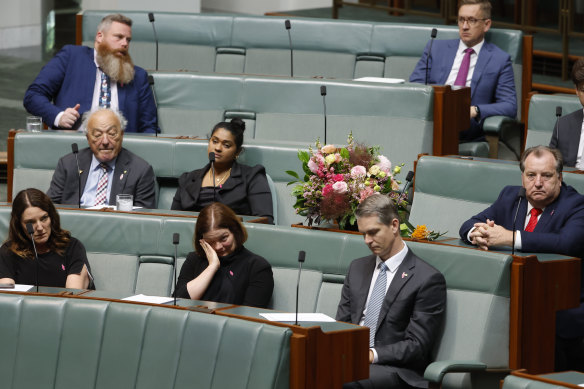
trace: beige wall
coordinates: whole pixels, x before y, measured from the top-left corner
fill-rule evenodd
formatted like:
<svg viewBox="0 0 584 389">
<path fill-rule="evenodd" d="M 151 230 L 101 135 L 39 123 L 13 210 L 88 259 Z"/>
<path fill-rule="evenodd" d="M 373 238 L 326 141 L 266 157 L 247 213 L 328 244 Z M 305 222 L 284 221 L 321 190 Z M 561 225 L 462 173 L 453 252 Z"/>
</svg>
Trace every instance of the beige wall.
<svg viewBox="0 0 584 389">
<path fill-rule="evenodd" d="M 52 0 L 0 0 L 1 4 L 0 21 L 0 49 L 5 49 L 32 46 L 39 46 L 42 40 L 41 17 L 43 13 L 43 7 L 46 7 L 47 3 L 52 3 Z"/>
</svg>

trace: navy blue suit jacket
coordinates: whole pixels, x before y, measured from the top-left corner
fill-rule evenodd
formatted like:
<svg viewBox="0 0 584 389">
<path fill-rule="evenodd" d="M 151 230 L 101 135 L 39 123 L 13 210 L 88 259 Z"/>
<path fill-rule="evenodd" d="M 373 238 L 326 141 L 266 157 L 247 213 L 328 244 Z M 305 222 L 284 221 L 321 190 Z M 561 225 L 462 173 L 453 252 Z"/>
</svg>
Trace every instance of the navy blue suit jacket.
<svg viewBox="0 0 584 389">
<path fill-rule="evenodd" d="M 545 208 L 533 232 L 522 231 L 527 215 L 527 201 L 523 199 L 519 207 L 515 229 L 521 231 L 522 252 L 558 253 L 581 258 L 584 258 L 584 196 L 580 195 L 575 189 L 562 183 L 560 194 L 556 200 Z M 509 230 L 513 230 L 513 218 L 517 209 L 519 186 L 508 186 L 503 189 L 495 203 L 485 210 L 464 223 L 460 229 L 460 236 L 465 242 L 470 243 L 467 239 L 468 233 L 476 222 L 486 222 L 487 218 Z M 557 332 L 559 336 L 566 338 L 572 338 L 584 336 L 584 303 L 578 308 L 557 312 Z M 584 301 L 584 282 L 581 282 L 581 301 Z"/>
<path fill-rule="evenodd" d="M 491 116 L 501 115 L 515 118 L 517 113 L 517 100 L 512 66 L 510 55 L 499 48 L 495 45 L 485 41 L 479 54 L 471 82 L 471 105 L 479 107 L 481 113 L 480 122 L 472 119 L 470 128 L 475 127 L 480 131 L 484 119 Z M 428 64 L 428 84 L 444 85 L 451 71 L 460 41 L 456 40 L 438 40 L 434 41 L 430 58 Z M 426 63 L 430 42 L 428 43 L 410 78 L 409 82 L 425 83 L 426 77 Z"/>
<path fill-rule="evenodd" d="M 62 50 L 43 67 L 39 74 L 27 90 L 24 99 L 24 106 L 29 113 L 42 117 L 44 121 L 49 127 L 53 127 L 56 116 L 67 108 L 80 104 L 79 114 L 90 110 L 94 91 L 96 72 L 96 66 L 94 60 L 94 48 L 82 46 L 65 45 Z M 135 76 L 133 81 L 128 84 L 122 85 L 118 82 L 118 93 L 119 107 L 128 122 L 125 132 L 144 132 L 153 133 L 158 131 L 157 110 L 147 77 L 147 72 L 142 68 L 135 66 Z M 73 129 L 79 128 L 82 120 L 78 120 L 75 124 Z"/>
<path fill-rule="evenodd" d="M 584 119 L 584 113 L 583 109 L 580 109 L 558 119 L 553 131 L 549 146 L 560 150 L 563 157 L 565 166 L 575 167 L 576 165 L 583 121 Z"/>
</svg>

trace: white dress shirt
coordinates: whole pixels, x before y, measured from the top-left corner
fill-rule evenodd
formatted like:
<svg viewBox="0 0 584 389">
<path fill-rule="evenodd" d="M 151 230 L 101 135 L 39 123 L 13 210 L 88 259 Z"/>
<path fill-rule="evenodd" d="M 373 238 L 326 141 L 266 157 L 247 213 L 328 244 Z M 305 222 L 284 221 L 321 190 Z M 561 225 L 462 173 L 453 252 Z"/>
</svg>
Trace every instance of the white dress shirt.
<svg viewBox="0 0 584 389">
<path fill-rule="evenodd" d="M 448 85 L 453 85 L 457 77 L 465 53 L 464 52 L 468 47 L 460 39 L 459 44 L 453 64 L 452 68 L 445 84 Z M 472 47 L 471 47 L 474 51 L 470 58 L 470 64 L 465 85 L 470 88 L 472 78 L 479 54 L 484 42 L 484 40 Z"/>
</svg>

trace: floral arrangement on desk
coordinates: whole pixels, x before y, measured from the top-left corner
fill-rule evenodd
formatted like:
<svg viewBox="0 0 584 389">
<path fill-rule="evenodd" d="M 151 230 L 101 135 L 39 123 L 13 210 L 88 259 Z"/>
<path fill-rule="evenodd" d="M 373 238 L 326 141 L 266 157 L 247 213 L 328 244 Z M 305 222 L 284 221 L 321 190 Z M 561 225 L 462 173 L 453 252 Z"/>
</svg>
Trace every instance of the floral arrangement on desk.
<svg viewBox="0 0 584 389">
<path fill-rule="evenodd" d="M 379 146 L 368 147 L 355 142 L 350 132 L 346 146 L 340 147 L 331 144 L 323 145 L 317 140 L 314 148 L 310 147 L 308 152 L 300 150 L 297 154 L 305 174 L 303 181 L 294 170 L 286 172 L 296 179 L 287 185 L 296 184 L 291 193 L 297 200 L 294 206 L 298 215 L 307 216 L 309 225 L 326 221 L 338 223 L 340 229 L 357 229 L 355 212 L 361 201 L 375 193 L 388 194 L 396 203 L 402 220 L 406 220 L 401 226 L 401 236 L 423 239 L 433 240 L 442 234 L 427 230 L 425 226 L 413 227 L 407 220 L 408 211 L 405 196 L 400 196 L 399 183 L 396 178 L 404 164 L 397 165 L 392 168 L 392 163 L 387 157 L 379 154 Z"/>
</svg>

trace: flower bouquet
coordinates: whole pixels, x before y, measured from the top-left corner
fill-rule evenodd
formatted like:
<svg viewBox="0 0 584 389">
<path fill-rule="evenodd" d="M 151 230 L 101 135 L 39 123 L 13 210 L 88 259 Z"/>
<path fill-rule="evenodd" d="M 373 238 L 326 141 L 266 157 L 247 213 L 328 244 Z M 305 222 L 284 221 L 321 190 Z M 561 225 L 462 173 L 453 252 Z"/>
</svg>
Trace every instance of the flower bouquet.
<svg viewBox="0 0 584 389">
<path fill-rule="evenodd" d="M 308 152 L 300 150 L 298 156 L 305 174 L 303 181 L 294 170 L 286 172 L 296 179 L 288 184 L 296 184 L 291 193 L 297 200 L 294 206 L 298 214 L 307 217 L 309 225 L 313 223 L 319 224 L 324 221 L 337 222 L 341 229 L 356 229 L 356 221 L 355 212 L 361 201 L 375 193 L 388 194 L 396 203 L 400 212 L 406 212 L 407 203 L 404 196 L 400 196 L 399 189 L 399 182 L 395 178 L 400 172 L 403 164 L 392 167 L 391 161 L 385 156 L 379 154 L 379 146 L 370 147 L 355 143 L 352 134 L 348 135 L 347 146 L 339 147 L 331 144 L 323 145 L 317 140 L 314 148 L 310 147 Z"/>
</svg>

